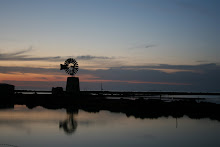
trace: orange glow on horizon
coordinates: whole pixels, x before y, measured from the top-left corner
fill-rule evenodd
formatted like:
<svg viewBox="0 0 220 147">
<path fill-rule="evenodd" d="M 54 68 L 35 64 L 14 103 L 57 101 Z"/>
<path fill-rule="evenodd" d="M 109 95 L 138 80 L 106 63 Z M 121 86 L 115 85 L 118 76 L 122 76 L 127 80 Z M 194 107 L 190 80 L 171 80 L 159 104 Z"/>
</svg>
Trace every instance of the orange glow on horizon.
<svg viewBox="0 0 220 147">
<path fill-rule="evenodd" d="M 9 81 L 7 80 L 12 81 L 63 81 L 65 80 L 65 76 L 59 75 L 51 75 L 41 74 L 25 73 L 20 73 L 14 72 L 16 73 L 6 74 L 0 73 L 1 81 Z"/>
<path fill-rule="evenodd" d="M 65 82 L 67 78 L 67 76 L 65 75 L 54 75 L 42 74 L 24 73 L 16 73 L 6 74 L 0 73 L 0 78 L 1 76 L 0 82 L 9 81 L 18 81 L 23 82 L 21 81 L 28 82 L 37 82 L 35 81 L 42 82 L 56 82 L 61 81 Z M 146 81 L 128 80 L 110 80 L 102 79 L 93 75 L 85 74 L 81 74 L 78 76 L 81 82 L 85 82 L 98 83 L 102 82 L 105 83 L 109 82 L 120 83 L 139 84 L 151 84 L 176 85 L 192 85 L 189 83 L 184 83 L 166 82 L 160 82 Z M 18 85 L 20 86 L 27 86 L 27 84 L 26 84 Z M 29 84 L 28 84 L 28 86 L 34 86 Z M 33 85 L 36 86 L 41 86 L 39 85 Z"/>
</svg>

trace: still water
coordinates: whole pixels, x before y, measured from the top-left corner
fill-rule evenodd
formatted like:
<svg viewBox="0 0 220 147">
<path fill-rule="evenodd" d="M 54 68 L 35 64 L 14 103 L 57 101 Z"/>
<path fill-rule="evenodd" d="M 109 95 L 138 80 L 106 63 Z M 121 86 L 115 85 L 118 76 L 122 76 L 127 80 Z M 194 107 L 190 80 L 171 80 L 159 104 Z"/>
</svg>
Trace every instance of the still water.
<svg viewBox="0 0 220 147">
<path fill-rule="evenodd" d="M 146 146 L 157 147 L 165 146 L 174 147 L 220 147 L 220 122 L 216 120 L 204 119 L 191 119 L 186 116 L 181 118 L 163 117 L 155 119 L 146 118 L 144 119 L 136 118 L 132 116 L 128 117 L 122 113 L 115 113 L 107 111 L 102 111 L 94 113 L 88 112 L 81 110 L 68 112 L 64 109 L 48 109 L 41 107 L 37 107 L 30 109 L 23 105 L 15 105 L 14 109 L 0 109 L 0 146 L 39 147 L 46 147 L 51 146 L 55 147 L 86 146 L 95 147 L 99 146 L 106 147 L 120 147 L 124 146 L 129 147 L 148 147 Z"/>
</svg>

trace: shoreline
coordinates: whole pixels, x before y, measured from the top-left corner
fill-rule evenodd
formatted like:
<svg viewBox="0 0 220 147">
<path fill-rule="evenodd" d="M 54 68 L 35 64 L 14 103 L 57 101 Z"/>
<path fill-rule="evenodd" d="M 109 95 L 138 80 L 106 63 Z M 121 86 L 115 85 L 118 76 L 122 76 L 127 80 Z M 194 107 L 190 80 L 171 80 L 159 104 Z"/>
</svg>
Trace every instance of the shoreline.
<svg viewBox="0 0 220 147">
<path fill-rule="evenodd" d="M 138 98 L 133 100 L 120 97 L 117 99 L 107 99 L 103 96 L 86 96 L 56 95 L 52 95 L 44 94 L 46 95 L 34 94 L 16 94 L 12 96 L 4 96 L 5 99 L 1 99 L 0 109 L 12 108 L 16 105 L 26 105 L 30 109 L 35 107 L 40 106 L 44 107 L 48 109 L 61 109 L 63 108 L 70 112 L 72 111 L 76 111 L 80 109 L 90 112 L 98 112 L 102 110 L 106 110 L 112 112 L 125 113 L 128 117 L 133 116 L 136 118 L 142 118 L 140 119 L 149 118 L 156 118 L 164 116 L 180 117 L 186 116 L 197 119 L 207 118 L 220 121 L 220 104 L 217 104 L 208 102 L 196 101 L 196 99 L 181 99 L 173 101 L 167 102 L 160 99 L 148 99 Z"/>
</svg>

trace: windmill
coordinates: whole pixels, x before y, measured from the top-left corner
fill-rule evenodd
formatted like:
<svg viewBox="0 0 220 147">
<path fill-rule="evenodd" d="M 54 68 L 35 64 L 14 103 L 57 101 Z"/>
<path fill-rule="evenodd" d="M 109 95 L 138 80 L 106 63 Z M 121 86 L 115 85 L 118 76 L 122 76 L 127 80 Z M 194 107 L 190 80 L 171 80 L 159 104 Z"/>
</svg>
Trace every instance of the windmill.
<svg viewBox="0 0 220 147">
<path fill-rule="evenodd" d="M 74 76 L 77 72 L 79 68 L 78 64 L 76 60 L 72 58 L 68 58 L 64 63 L 65 64 L 60 64 L 60 70 L 65 70 L 66 73 L 70 75 L 71 75 L 71 77 L 67 77 L 66 89 L 66 93 L 69 94 L 74 95 L 78 95 L 80 90 L 79 85 L 79 78 Z"/>
<path fill-rule="evenodd" d="M 79 69 L 78 64 L 76 60 L 72 58 L 67 59 L 64 63 L 64 65 L 62 64 L 60 64 L 60 70 L 65 70 L 66 73 L 72 76 L 73 76 L 77 73 L 78 69 Z"/>
</svg>

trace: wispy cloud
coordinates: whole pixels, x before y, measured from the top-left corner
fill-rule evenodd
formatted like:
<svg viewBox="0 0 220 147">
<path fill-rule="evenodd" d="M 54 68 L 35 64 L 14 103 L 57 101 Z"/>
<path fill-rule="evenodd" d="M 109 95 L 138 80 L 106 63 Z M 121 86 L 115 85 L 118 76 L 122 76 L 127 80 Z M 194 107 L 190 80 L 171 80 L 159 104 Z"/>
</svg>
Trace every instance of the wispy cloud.
<svg viewBox="0 0 220 147">
<path fill-rule="evenodd" d="M 149 48 L 157 46 L 154 44 L 149 44 L 151 45 L 146 45 L 145 48 Z"/>
<path fill-rule="evenodd" d="M 48 61 L 57 62 L 64 61 L 68 58 L 74 58 L 78 60 L 87 60 L 104 59 L 102 60 L 109 59 L 113 59 L 116 57 L 99 56 L 86 55 L 78 56 L 59 56 L 43 57 L 37 57 L 29 55 L 26 54 L 29 53 L 32 51 L 32 47 L 29 48 L 24 50 L 23 50 L 10 53 L 0 53 L 0 60 L 13 61 Z"/>
<path fill-rule="evenodd" d="M 138 66 L 127 66 L 115 67 L 118 68 L 126 70 L 155 70 L 167 73 L 171 73 L 184 72 L 201 73 L 203 73 L 208 70 L 219 69 L 220 69 L 220 66 L 216 63 L 209 63 L 205 64 L 191 65 L 176 65 L 162 64 L 154 65 Z"/>
<path fill-rule="evenodd" d="M 62 58 L 60 56 L 50 57 L 34 57 L 26 54 L 32 52 L 33 50 L 31 46 L 30 48 L 18 51 L 17 51 L 10 53 L 0 53 L 0 60 L 15 61 L 36 61 L 40 60 L 45 61 L 56 61 Z"/>
<path fill-rule="evenodd" d="M 131 49 L 145 49 L 152 48 L 158 46 L 155 44 L 151 44 L 147 43 L 147 44 L 138 45 L 128 48 Z"/>
<path fill-rule="evenodd" d="M 52 68 L 42 68 L 26 67 L 16 67 L 14 66 L 10 67 L 0 66 L 0 73 L 8 74 L 21 73 L 32 73 L 41 74 L 39 73 L 44 74 L 54 74 L 58 75 L 63 73 L 63 71 L 58 70 L 60 69 Z"/>
<path fill-rule="evenodd" d="M 81 60 L 86 60 L 99 59 L 114 59 L 115 57 L 99 56 L 95 56 L 87 55 L 85 56 L 79 56 L 75 57 L 76 59 Z"/>
<path fill-rule="evenodd" d="M 18 59 L 27 57 L 28 56 L 23 54 L 30 52 L 31 50 L 32 52 L 32 47 L 29 48 L 24 50 L 12 52 L 13 53 L 0 53 L 0 60 L 5 60 L 14 59 Z"/>
</svg>

